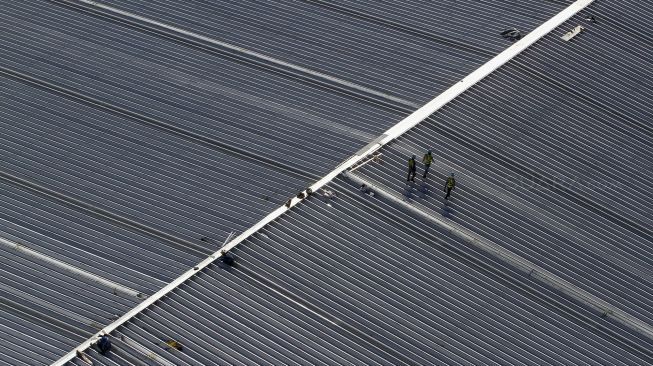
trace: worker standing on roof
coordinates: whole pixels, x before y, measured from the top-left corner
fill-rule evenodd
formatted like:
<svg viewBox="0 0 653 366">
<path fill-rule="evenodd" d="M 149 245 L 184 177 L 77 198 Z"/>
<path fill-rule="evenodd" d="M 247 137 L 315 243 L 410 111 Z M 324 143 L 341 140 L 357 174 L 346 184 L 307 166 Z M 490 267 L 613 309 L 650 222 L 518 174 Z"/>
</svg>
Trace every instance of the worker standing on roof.
<svg viewBox="0 0 653 366">
<path fill-rule="evenodd" d="M 450 173 L 452 174 L 447 178 L 445 185 L 444 190 L 446 193 L 445 200 L 447 200 L 450 195 L 451 191 L 451 190 L 455 189 L 455 184 L 454 173 Z"/>
<path fill-rule="evenodd" d="M 424 165 L 424 171 L 423 178 L 426 178 L 431 164 L 433 160 L 433 158 L 430 150 L 428 150 L 426 154 L 424 156 L 422 161 Z"/>
<path fill-rule="evenodd" d="M 415 161 L 416 156 L 412 154 L 412 156 L 408 161 L 408 171 L 407 182 L 409 181 L 413 181 L 414 183 L 414 179 L 416 174 L 416 159 Z"/>
</svg>

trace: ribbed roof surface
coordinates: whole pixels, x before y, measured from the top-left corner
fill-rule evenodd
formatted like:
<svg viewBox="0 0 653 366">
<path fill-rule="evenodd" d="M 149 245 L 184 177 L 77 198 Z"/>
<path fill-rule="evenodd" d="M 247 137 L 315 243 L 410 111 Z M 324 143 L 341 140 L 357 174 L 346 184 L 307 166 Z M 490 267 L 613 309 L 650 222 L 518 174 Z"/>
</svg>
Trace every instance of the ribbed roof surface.
<svg viewBox="0 0 653 366">
<path fill-rule="evenodd" d="M 199 259 L 160 242 L 97 218 L 2 181 L 0 185 L 0 236 L 29 250 L 38 252 L 68 266 L 78 268 L 93 276 L 98 276 L 143 294 L 151 294 Z M 136 305 L 140 299 L 113 293 L 112 287 L 102 285 L 49 262 L 45 262 L 24 251 L 3 243 L 0 247 L 0 261 L 2 265 L 0 280 L 1 328 L 0 339 L 3 343 L 3 360 L 13 365 L 16 359 L 34 365 L 53 361 L 90 336 L 102 325 L 109 323 Z"/>
<path fill-rule="evenodd" d="M 380 2 L 375 0 L 353 1 L 270 1 L 203 1 L 197 0 L 185 1 L 161 0 L 149 2 L 137 2 L 126 0 L 111 0 L 103 2 L 125 10 L 262 53 L 266 55 L 332 75 L 421 104 L 431 99 L 507 47 L 512 43 L 498 35 L 503 29 L 516 27 L 525 34 L 551 17 L 573 1 L 544 2 L 535 0 L 507 1 L 402 1 Z"/>
<path fill-rule="evenodd" d="M 5 345 L 0 364 L 48 364 L 140 301 L 95 280 L 94 276 L 147 297 L 214 250 L 231 231 L 243 231 L 290 196 L 325 173 L 419 106 L 510 45 L 498 32 L 515 26 L 526 34 L 572 1 L 468 1 L 383 3 L 376 1 L 170 1 L 136 2 L 109 0 L 105 4 L 196 33 L 190 34 L 78 1 L 55 1 L 3 3 L 0 20 L 5 26 L 0 34 L 0 226 L 2 273 L 0 284 L 0 340 Z M 527 279 L 422 222 L 405 221 L 405 210 L 364 196 L 339 180 L 334 187 L 342 194 L 331 207 L 313 198 L 242 244 L 236 270 L 211 266 L 113 333 L 114 350 L 109 358 L 88 351 L 98 364 L 289 364 L 488 363 L 641 364 L 652 361 L 648 341 Z M 632 43 L 650 44 L 647 34 L 622 34 L 620 26 L 635 14 L 650 15 L 650 10 L 630 0 L 617 7 L 600 0 L 589 11 L 598 23 L 584 22 L 585 12 L 458 100 L 385 151 L 383 164 L 362 168 L 361 175 L 396 193 L 401 192 L 405 155 L 427 147 L 447 147 L 436 160 L 435 175 L 453 168 L 462 175 L 452 206 L 443 214 L 650 323 L 650 260 L 640 257 L 651 250 L 651 164 L 650 91 L 645 87 L 651 58 Z M 582 171 L 582 193 L 571 188 L 493 189 L 500 176 L 535 176 L 549 184 L 560 171 Z M 641 175 L 638 188 L 623 187 L 625 196 L 615 203 L 600 187 L 637 172 Z M 580 22 L 589 29 L 568 44 L 559 35 Z M 437 198 L 412 198 L 426 212 L 438 214 Z M 177 339 L 186 346 L 183 352 L 163 350 L 165 339 Z M 546 133 L 561 131 L 553 140 Z"/>
<path fill-rule="evenodd" d="M 651 357 L 642 340 L 518 273 L 437 230 L 430 224 L 382 198 L 364 195 L 345 182 L 338 179 L 331 188 L 339 194 L 328 206 L 318 195 L 256 234 L 233 251 L 237 259 L 237 267 L 226 269 L 214 264 L 175 290 L 162 301 L 136 317 L 113 333 L 121 352 L 112 361 L 127 364 L 150 357 L 156 363 L 181 365 L 258 364 L 555 364 L 599 364 L 632 365 L 650 363 Z M 184 345 L 183 351 L 167 351 L 163 342 L 173 338 Z"/>
<path fill-rule="evenodd" d="M 357 173 L 393 191 L 404 193 L 412 203 L 433 214 L 442 214 L 558 275 L 653 326 L 653 211 L 653 131 L 651 124 L 653 93 L 642 85 L 650 81 L 651 59 L 647 52 L 626 41 L 618 30 L 634 12 L 651 12 L 637 2 L 623 2 L 624 9 L 614 11 L 609 1 L 599 1 L 550 35 L 409 133 L 383 150 L 384 165 L 367 165 Z M 435 157 L 432 176 L 406 187 L 406 166 L 409 155 L 417 154 L 419 161 L 426 149 L 432 149 Z M 442 196 L 445 176 L 456 171 L 457 186 L 449 207 L 444 210 Z M 559 36 L 579 23 L 587 29 L 567 44 Z M 596 23 L 585 21 L 589 14 L 595 15 Z"/>
<path fill-rule="evenodd" d="M 305 171 L 309 177 L 323 173 L 399 119 L 405 112 L 394 112 L 368 101 L 289 75 L 224 54 L 173 41 L 162 36 L 124 26 L 112 19 L 98 18 L 49 2 L 13 2 L 5 7 L 2 17 L 9 30 L 3 33 L 3 66 L 81 93 L 87 98 L 95 98 L 118 108 L 150 118 L 161 128 L 179 134 L 198 136 L 210 144 L 272 160 L 277 164 Z M 319 140 L 313 139 L 316 133 L 323 137 Z"/>
<path fill-rule="evenodd" d="M 438 364 L 613 364 L 636 365 L 653 363 L 651 340 L 531 279 L 413 216 L 403 205 L 362 194 L 345 181 L 337 180 L 331 188 L 339 193 L 329 206 L 315 196 L 234 249 L 238 265 L 228 270 L 214 264 L 172 292 L 167 298 L 131 320 L 113 334 L 121 347 L 116 359 L 97 358 L 103 362 L 134 363 L 156 353 L 155 362 L 175 364 L 265 363 Z M 648 14 L 638 3 L 628 1 L 616 12 L 607 0 L 597 2 L 403 137 L 383 149 L 382 163 L 369 163 L 354 173 L 372 182 L 429 215 L 442 216 L 503 247 L 650 324 L 651 187 L 651 131 L 644 118 L 650 116 L 651 94 L 637 85 L 648 76 L 651 60 L 625 41 L 615 28 L 635 13 Z M 430 179 L 405 186 L 406 158 L 413 154 L 420 155 L 430 147 L 436 156 Z M 447 172 L 455 170 L 458 184 L 449 205 L 444 207 L 442 188 Z M 560 40 L 561 35 L 580 23 L 587 29 L 570 42 Z M 165 351 L 162 342 L 173 338 L 184 344 L 184 351 Z M 584 19 L 594 14 L 596 24 Z"/>
<path fill-rule="evenodd" d="M 4 158 L 1 163 L 4 171 L 47 186 L 52 189 L 158 230 L 201 244 L 198 239 L 204 235 L 222 241 L 230 231 L 242 231 L 285 199 L 288 194 L 304 184 L 303 178 L 280 172 L 222 151 L 203 146 L 178 136 L 91 107 L 6 78 L 0 80 L 3 108 L 1 119 L 3 125 L 2 148 Z M 267 182 L 265 187 L 260 187 L 259 179 Z"/>
</svg>

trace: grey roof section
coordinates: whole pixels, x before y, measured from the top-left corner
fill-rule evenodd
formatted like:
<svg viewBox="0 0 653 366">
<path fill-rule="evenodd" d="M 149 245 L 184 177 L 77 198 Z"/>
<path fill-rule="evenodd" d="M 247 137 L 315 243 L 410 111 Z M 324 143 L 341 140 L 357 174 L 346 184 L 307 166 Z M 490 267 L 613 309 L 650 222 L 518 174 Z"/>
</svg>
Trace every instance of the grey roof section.
<svg viewBox="0 0 653 366">
<path fill-rule="evenodd" d="M 0 236 L 62 263 L 147 295 L 154 292 L 199 260 L 187 253 L 180 253 L 174 248 L 99 219 L 79 212 L 66 206 L 2 181 L 0 185 Z M 46 364 L 60 357 L 104 325 L 109 323 L 136 305 L 140 299 L 113 293 L 113 289 L 17 250 L 3 245 L 0 249 L 1 274 L 0 279 L 0 306 L 2 330 L 0 336 L 3 343 L 3 360 L 25 359 L 27 364 Z"/>
<path fill-rule="evenodd" d="M 227 42 L 321 72 L 338 77 L 421 104 L 433 98 L 511 44 L 498 34 L 505 29 L 515 27 L 525 34 L 535 28 L 573 2 L 569 0 L 544 2 L 535 0 L 507 1 L 400 1 L 382 2 L 374 0 L 356 1 L 300 1 L 290 0 L 230 1 L 226 0 L 212 1 L 193 0 L 189 1 L 160 0 L 152 1 L 108 0 L 100 2 L 203 35 Z"/>
<path fill-rule="evenodd" d="M 204 48 L 129 27 L 112 19 L 98 18 L 49 2 L 14 2 L 4 9 L 1 20 L 10 28 L 1 36 L 2 62 L 5 67 L 77 92 L 111 105 L 153 119 L 161 128 L 174 129 L 176 133 L 195 134 L 215 145 L 272 160 L 277 164 L 304 172 L 308 178 L 320 176 L 411 111 L 404 106 L 382 105 L 377 101 L 348 93 L 336 87 L 318 84 L 313 80 L 305 80 L 264 65 L 213 49 Z"/>
<path fill-rule="evenodd" d="M 229 232 L 244 230 L 403 116 L 407 111 L 237 59 L 120 25 L 44 1 L 6 3 L 0 14 L 5 29 L 0 36 L 0 106 L 0 135 L 1 236 L 72 268 L 79 269 L 149 296 L 218 248 Z M 8 249 L 0 251 L 3 263 L 2 300 L 4 362 L 38 364 L 53 362 L 100 328 L 135 306 L 139 299 L 125 299 L 90 281 Z"/>
<path fill-rule="evenodd" d="M 0 18 L 7 28 L 0 35 L 2 126 L 2 235 L 53 258 L 149 294 L 214 249 L 228 231 L 244 229 L 309 181 L 321 175 L 411 111 L 411 102 L 402 104 L 254 58 L 85 7 L 63 6 L 61 1 L 4 3 Z M 213 266 L 115 334 L 116 349 L 110 360 L 88 351 L 99 362 L 121 365 L 138 364 L 154 351 L 174 364 L 210 363 L 217 351 L 223 359 L 248 364 L 253 360 L 376 363 L 399 362 L 410 356 L 425 360 L 493 360 L 503 356 L 512 363 L 549 360 L 626 363 L 650 360 L 650 356 L 639 349 L 637 337 L 624 330 L 626 338 L 605 337 L 617 324 L 587 335 L 595 320 L 579 324 L 539 307 L 538 330 L 550 345 L 565 345 L 566 354 L 554 354 L 533 338 L 513 340 L 506 325 L 481 310 L 491 326 L 467 324 L 453 313 L 435 320 L 430 304 L 423 313 L 405 316 L 414 298 L 369 290 L 378 278 L 363 278 L 363 274 L 390 274 L 370 263 L 349 290 L 339 276 L 322 282 L 368 307 L 366 314 L 296 276 L 271 293 L 260 269 L 284 276 L 287 271 L 269 260 L 279 254 L 256 249 L 266 238 L 246 244 L 241 255 L 258 269 L 249 271 L 243 266 L 229 274 L 232 282 L 221 283 L 224 271 Z M 228 41 L 414 101 L 424 101 L 472 70 L 509 43 L 498 36 L 498 29 L 515 25 L 527 31 L 569 3 L 561 1 L 544 5 L 528 0 L 531 10 L 510 8 L 507 2 L 461 2 L 461 9 L 479 9 L 479 15 L 446 14 L 449 20 L 425 24 L 437 37 L 414 27 L 417 2 L 402 2 L 401 11 L 388 12 L 378 3 L 368 3 L 369 14 L 356 13 L 357 3 L 263 2 L 213 3 L 237 23 L 253 3 L 270 11 L 263 17 L 251 12 L 246 16 L 271 28 L 297 23 L 293 37 L 303 34 L 302 51 L 289 49 L 287 35 L 261 39 L 269 33 L 232 23 Z M 7 276 L 2 280 L 1 339 L 7 343 L 7 364 L 51 362 L 82 338 L 136 304 L 134 299 L 123 299 L 87 281 L 6 250 L 1 252 Z M 189 2 L 178 6 L 171 23 L 204 33 L 208 22 L 183 23 L 203 15 L 206 9 L 184 8 Z M 190 348 L 181 355 L 163 351 L 162 338 L 176 336 Z M 299 238 L 285 228 L 271 226 L 283 240 L 274 244 L 282 249 L 290 238 L 316 243 L 316 238 Z M 370 215 L 368 206 L 347 209 L 318 231 L 347 219 L 345 214 Z M 437 340 L 421 328 L 435 329 L 456 348 L 442 353 Z M 292 266 L 325 265 L 327 259 L 292 257 Z M 338 48 L 350 50 L 357 60 L 326 58 Z M 430 351 L 404 340 L 410 334 L 435 347 Z M 305 248 L 306 252 L 321 250 L 342 235 Z M 213 332 L 229 349 L 197 332 L 197 328 Z M 521 309 L 536 309 L 522 298 L 506 305 Z M 646 113 L 646 106 L 633 108 L 622 108 L 621 114 Z M 371 303 L 350 291 L 361 289 L 379 304 Z M 287 298 L 299 287 L 312 298 Z M 382 14 L 405 23 L 398 24 L 368 16 Z M 560 298 L 575 315 L 586 311 Z M 151 15 L 167 2 L 158 2 L 142 14 Z M 372 241 L 358 231 L 347 240 Z M 355 320 L 356 328 L 336 321 L 342 317 Z M 401 310 L 399 319 L 378 304 Z M 233 335 L 217 328 L 225 318 Z M 628 350 L 626 359 L 615 359 L 621 347 Z M 300 214 L 291 229 L 310 219 Z M 423 16 L 443 15 L 436 6 Z M 395 54 L 398 44 L 414 46 Z M 210 244 L 197 239 L 204 235 L 216 240 Z M 477 274 L 460 269 L 469 281 Z M 268 309 L 286 310 L 280 318 Z M 319 298 L 317 307 L 302 307 Z M 249 292 L 242 299 L 234 288 Z M 426 80 L 411 87 L 406 81 Z M 507 288 L 519 280 L 505 279 Z M 459 25 L 471 30 L 459 35 Z M 234 297 L 218 297 L 219 290 Z M 244 308 L 228 308 L 236 301 Z M 387 219 L 396 223 L 398 212 Z M 193 307 L 205 301 L 208 308 Z M 418 60 L 420 52 L 431 58 Z"/>
<path fill-rule="evenodd" d="M 410 202 L 433 214 L 441 214 L 552 272 L 653 326 L 653 214 L 653 130 L 650 124 L 653 96 L 643 85 L 650 82 L 651 59 L 648 52 L 633 43 L 639 35 L 628 41 L 619 30 L 635 12 L 645 18 L 651 7 L 632 1 L 620 2 L 618 7 L 608 0 L 597 0 L 593 5 L 528 50 L 397 141 L 383 149 L 384 164 L 365 166 L 356 173 L 395 192 L 404 193 Z M 421 155 L 431 147 L 436 158 L 431 175 L 426 181 L 420 178 L 414 186 L 406 186 L 406 161 L 411 154 Z M 444 176 L 456 171 L 457 186 L 449 207 L 443 208 L 442 194 Z M 562 34 L 579 24 L 587 29 L 568 43 L 559 38 Z M 595 24 L 584 19 L 594 14 Z"/>
<path fill-rule="evenodd" d="M 292 209 L 290 213 L 262 230 L 233 250 L 238 264 L 233 268 L 212 265 L 176 289 L 163 300 L 131 320 L 113 334 L 119 359 L 128 353 L 133 359 L 146 361 L 145 354 L 154 353 L 153 362 L 181 365 L 256 364 L 597 364 L 631 365 L 644 364 L 653 360 L 644 340 L 505 266 L 436 230 L 428 223 L 385 200 L 363 194 L 339 178 L 331 188 L 339 194 L 328 206 L 319 195 Z M 173 338 L 184 345 L 183 351 L 165 351 L 163 341 Z"/>
<path fill-rule="evenodd" d="M 24 314 L 17 315 L 3 305 L 0 311 L 0 338 L 3 343 L 2 357 L 0 361 L 0 365 L 44 365 L 48 364 L 79 344 L 79 336 L 71 334 L 62 329 L 53 330 L 52 328 L 40 321 L 30 322 Z"/>
<path fill-rule="evenodd" d="M 47 2 L 14 2 L 5 4 L 0 16 L 6 27 L 0 38 L 2 74 L 0 81 L 2 176 L 2 236 L 73 268 L 80 269 L 149 296 L 216 248 L 230 231 L 243 231 L 306 184 L 348 156 L 407 113 L 407 109 L 393 106 L 231 56 L 163 38 Z M 5 274 L 2 281 L 5 354 L 9 364 L 43 364 L 57 359 L 75 345 L 134 306 L 138 299 L 123 299 L 98 285 L 9 250 L 2 250 Z M 213 240 L 207 243 L 198 239 L 206 236 Z"/>
<path fill-rule="evenodd" d="M 0 79 L 3 110 L 0 114 L 0 122 L 4 132 L 0 139 L 4 158 L 0 164 L 2 171 L 14 174 L 123 217 L 189 241 L 208 249 L 199 253 L 206 254 L 217 247 L 204 244 L 198 240 L 205 235 L 222 243 L 230 231 L 241 232 L 284 201 L 288 195 L 305 184 L 305 179 L 280 172 L 222 151 L 209 148 L 169 133 L 94 108 L 9 79 Z M 260 180 L 267 182 L 262 188 Z M 188 252 L 197 252 L 191 247 Z"/>
<path fill-rule="evenodd" d="M 380 357 L 380 364 L 415 363 L 452 364 L 653 364 L 652 341 L 528 278 L 380 198 L 364 195 L 338 179 L 332 188 L 340 194 L 329 206 L 314 196 L 233 250 L 239 265 L 231 270 L 212 265 L 113 334 L 118 342 L 136 342 L 116 349 L 142 360 L 144 348 L 173 364 L 219 363 L 343 363 L 343 354 L 351 364 L 374 363 Z M 381 164 L 371 162 L 355 173 L 397 194 L 407 193 L 407 202 L 432 215 L 442 215 L 505 247 L 650 324 L 650 205 L 651 133 L 645 117 L 650 115 L 650 92 L 631 92 L 618 81 L 647 79 L 651 60 L 623 40 L 615 25 L 626 22 L 633 12 L 648 14 L 639 4 L 628 0 L 619 11 L 609 8 L 611 2 L 599 1 L 384 150 Z M 430 179 L 405 189 L 406 158 L 414 153 L 419 155 L 431 147 L 436 156 Z M 621 182 L 638 171 L 637 187 L 621 186 L 622 194 L 617 201 L 595 182 Z M 455 171 L 459 183 L 449 206 L 443 207 L 441 186 L 448 171 Z M 580 23 L 587 29 L 568 44 L 558 37 Z M 183 352 L 165 351 L 160 342 L 175 338 L 185 345 Z M 593 178 L 587 183 L 572 185 L 558 178 L 582 176 Z M 324 321 L 319 330 L 330 334 L 317 341 L 313 338 L 318 320 Z M 549 53 L 567 62 L 541 62 Z M 333 352 L 328 346 L 344 342 L 350 347 Z M 584 21 L 587 14 L 594 14 L 598 22 Z"/>
</svg>

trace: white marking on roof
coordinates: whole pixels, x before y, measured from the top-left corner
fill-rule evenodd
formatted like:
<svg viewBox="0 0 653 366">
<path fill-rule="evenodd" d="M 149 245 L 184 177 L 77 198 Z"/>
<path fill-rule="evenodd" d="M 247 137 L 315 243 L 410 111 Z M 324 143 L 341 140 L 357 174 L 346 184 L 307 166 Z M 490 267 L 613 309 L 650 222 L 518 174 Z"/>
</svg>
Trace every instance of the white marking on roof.
<svg viewBox="0 0 653 366">
<path fill-rule="evenodd" d="M 566 41 L 569 41 L 576 36 L 585 30 L 586 29 L 582 26 L 579 25 L 577 26 L 568 32 L 561 36 L 562 39 Z"/>
</svg>

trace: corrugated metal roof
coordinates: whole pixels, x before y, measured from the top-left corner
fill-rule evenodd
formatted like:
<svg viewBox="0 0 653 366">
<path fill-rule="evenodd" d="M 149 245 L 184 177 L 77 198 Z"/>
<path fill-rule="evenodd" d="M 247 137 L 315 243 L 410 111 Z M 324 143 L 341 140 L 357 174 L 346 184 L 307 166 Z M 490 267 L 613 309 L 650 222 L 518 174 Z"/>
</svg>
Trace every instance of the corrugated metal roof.
<svg viewBox="0 0 653 366">
<path fill-rule="evenodd" d="M 458 364 L 634 364 L 650 362 L 651 358 L 642 340 L 606 320 L 462 243 L 381 198 L 365 195 L 339 179 L 332 188 L 339 196 L 328 205 L 317 195 L 233 250 L 238 266 L 230 268 L 212 265 L 175 290 L 163 300 L 129 322 L 114 333 L 122 352 L 128 352 L 136 359 L 146 359 L 133 345 L 125 347 L 127 340 L 157 355 L 153 362 L 164 360 L 176 365 L 211 364 Z M 183 343 L 183 351 L 165 351 L 163 341 L 173 339 Z"/>
<path fill-rule="evenodd" d="M 117 26 L 115 22 L 102 20 L 50 3 L 12 3 L 2 14 L 10 29 L 3 34 L 3 62 L 6 67 L 78 92 L 155 120 L 160 124 L 202 136 L 205 140 L 304 171 L 310 176 L 318 176 L 370 140 L 406 112 L 389 110 L 372 100 L 353 98 L 337 89 L 329 89 L 261 65 L 251 65 L 227 55 L 195 48 L 127 27 Z M 323 140 L 314 140 L 315 133 L 323 136 Z"/>
<path fill-rule="evenodd" d="M 390 2 L 368 1 L 196 1 L 186 1 L 182 4 L 175 1 L 134 2 L 127 0 L 111 0 L 104 2 L 125 10 L 227 42 L 296 64 L 345 79 L 419 104 L 428 101 L 512 43 L 498 34 L 506 28 L 517 27 L 525 34 L 561 10 L 573 1 L 549 2 L 523 0 L 518 2 L 498 1 L 412 1 Z"/>
<path fill-rule="evenodd" d="M 340 179 L 331 187 L 340 195 L 328 206 L 316 196 L 260 231 L 233 251 L 239 265 L 229 270 L 213 264 L 172 292 L 167 298 L 131 320 L 114 334 L 122 344 L 119 351 L 131 353 L 132 363 L 150 352 L 173 364 L 218 363 L 386 363 L 621 364 L 633 365 L 653 363 L 650 339 L 532 279 L 443 232 L 380 197 L 365 196 Z M 650 131 L 641 118 L 649 113 L 650 93 L 631 93 L 625 106 L 603 97 L 624 89 L 606 77 L 602 92 L 594 98 L 595 83 L 579 84 L 585 74 L 600 79 L 606 70 L 599 67 L 630 49 L 608 25 L 620 16 L 606 8 L 607 1 L 599 1 L 443 109 L 403 137 L 383 149 L 382 163 L 369 163 L 354 173 L 397 195 L 406 194 L 406 202 L 431 215 L 441 215 L 510 250 L 649 324 L 650 264 L 644 254 L 651 249 L 649 207 Z M 420 154 L 431 147 L 437 157 L 429 180 L 405 187 L 405 161 L 410 154 Z M 539 68 L 537 60 L 551 53 L 572 59 L 600 45 L 610 46 L 592 58 L 598 63 L 581 61 Z M 602 189 L 641 168 L 637 189 L 625 187 L 618 203 Z M 631 75 L 619 80 L 644 77 L 650 61 L 640 54 L 627 61 L 618 71 Z M 447 172 L 455 170 L 458 184 L 451 203 L 444 207 L 440 191 Z M 568 44 L 558 37 L 580 23 L 587 29 Z M 176 338 L 186 346 L 182 352 L 164 350 L 161 341 Z M 591 181 L 564 181 L 577 172 L 591 177 Z M 315 320 L 323 321 L 319 329 L 330 336 L 315 340 Z M 342 343 L 346 338 L 347 349 L 335 354 L 329 346 Z M 583 20 L 594 13 L 598 23 Z M 584 95 L 574 88 L 580 85 L 588 89 Z"/>
<path fill-rule="evenodd" d="M 4 364 L 47 364 L 136 303 L 138 299 L 118 297 L 92 280 L 93 274 L 144 294 L 152 293 L 218 246 L 229 231 L 242 231 L 306 184 L 325 173 L 425 100 L 442 91 L 511 43 L 497 33 L 513 25 L 526 33 L 572 1 L 547 2 L 455 2 L 455 6 L 408 1 L 390 6 L 377 2 L 169 2 L 134 3 L 113 0 L 106 3 L 235 45 L 231 48 L 75 2 L 9 2 L 0 13 L 7 30 L 0 35 L 2 126 L 2 228 L 0 235 L 52 259 L 46 263 L 7 248 L 0 250 L 6 276 L 1 280 L 0 339 L 7 344 Z M 115 351 L 107 358 L 88 351 L 99 364 L 294 363 L 382 363 L 421 360 L 426 362 L 597 363 L 630 364 L 651 361 L 646 341 L 608 318 L 602 319 L 546 288 L 509 275 L 510 267 L 489 268 L 483 255 L 474 252 L 460 261 L 480 268 L 453 267 L 446 259 L 412 246 L 404 257 L 386 249 L 376 253 L 378 242 L 408 243 L 411 236 L 390 228 L 406 213 L 391 207 L 362 201 L 339 181 L 337 188 L 353 200 L 335 208 L 312 201 L 264 230 L 238 250 L 240 268 L 228 272 L 213 265 L 114 333 Z M 636 140 L 639 148 L 649 148 L 650 129 L 640 119 L 650 115 L 649 94 L 636 80 L 646 77 L 644 55 L 618 45 L 617 20 L 632 13 L 600 3 L 592 10 L 599 20 L 562 52 L 554 34 L 495 76 L 499 83 L 477 87 L 488 93 L 505 85 L 528 89 L 526 101 L 543 112 L 562 99 L 573 116 L 572 104 L 589 105 L 590 112 L 612 116 L 601 123 L 622 123 L 614 137 L 600 130 L 601 143 Z M 647 235 L 647 208 L 626 199 L 611 216 L 592 205 L 597 224 L 621 222 L 622 235 Z M 609 291 L 638 316 L 649 317 L 646 303 L 616 286 L 624 284 L 637 291 L 649 291 L 646 283 L 609 278 L 618 271 L 602 268 L 592 273 L 609 279 Z M 554 57 L 577 57 L 605 43 L 611 47 L 598 62 L 581 60 L 577 65 L 592 70 L 584 74 L 542 62 Z M 593 265 L 628 263 L 630 273 L 646 274 L 647 261 L 620 246 L 617 260 L 598 259 Z M 469 204 L 474 229 L 508 235 L 477 206 Z M 637 162 L 624 168 L 652 166 L 633 147 L 606 161 L 619 164 L 629 157 Z M 500 92 L 493 103 L 511 104 L 507 114 L 538 116 L 530 110 L 518 109 L 513 94 Z M 593 227 L 584 233 L 604 255 L 611 236 Z M 448 290 L 442 310 L 409 293 L 406 288 L 432 296 Z M 182 352 L 163 350 L 165 338 L 177 338 L 188 347 Z M 574 277 L 579 272 L 524 255 L 547 268 Z M 581 99 L 554 98 L 556 92 L 575 94 L 572 84 L 589 90 Z M 497 126 L 501 126 L 500 110 L 488 104 L 481 111 Z M 440 251 L 460 244 L 451 238 L 438 239 L 416 227 L 423 239 L 442 240 Z M 464 146 L 459 152 L 470 158 L 495 158 L 493 149 L 468 152 Z M 569 212 L 583 216 L 587 207 L 566 196 Z M 601 65 L 614 61 L 618 51 L 635 55 L 611 69 Z M 508 135 L 512 116 L 506 126 L 484 131 L 486 137 Z M 504 80 L 503 73 L 523 73 L 524 68 L 538 77 Z M 508 208 L 505 216 L 514 221 L 538 221 Z M 84 270 L 90 277 L 75 277 L 54 262 Z M 385 151 L 386 163 L 402 161 L 393 154 L 403 141 Z M 590 76 L 611 84 L 611 91 L 597 90 Z M 478 127 L 469 123 L 457 127 L 473 139 Z M 596 161 L 592 173 L 618 177 Z M 359 260 L 347 245 L 353 243 L 370 256 Z M 404 258 L 418 258 L 423 267 L 402 266 Z M 609 106 L 611 93 L 619 91 L 622 106 Z M 390 188 L 388 170 L 374 177 Z M 642 89 L 637 95 L 621 84 L 627 80 Z M 472 304 L 461 293 L 486 300 L 485 305 Z M 567 167 L 554 159 L 542 171 Z M 581 284 L 592 293 L 602 289 L 594 283 Z M 519 145 L 508 159 L 528 153 Z M 375 227 L 384 234 L 372 235 L 360 227 Z M 296 253 L 278 254 L 288 245 L 298 248 Z M 241 45 L 266 57 L 237 51 Z M 583 47 L 581 42 L 596 32 L 598 37 Z M 534 249 L 526 247 L 509 246 L 521 254 Z M 640 240 L 636 249 L 647 251 L 651 246 Z M 584 252 L 572 258 L 586 266 Z M 603 23 L 612 33 L 597 33 Z M 480 324 L 461 317 L 460 309 Z M 646 43 L 646 34 L 631 36 Z M 536 288 L 520 293 L 526 283 Z M 467 96 L 451 104 L 453 111 Z M 365 270 L 351 271 L 352 263 Z"/>
<path fill-rule="evenodd" d="M 649 75 L 652 60 L 625 41 L 616 29 L 618 23 L 627 21 L 621 13 L 611 11 L 609 1 L 599 1 L 510 63 L 396 142 L 383 149 L 384 165 L 367 165 L 356 173 L 393 191 L 405 193 L 410 201 L 433 214 L 442 214 L 560 276 L 653 326 L 651 255 L 653 240 L 651 208 L 653 187 L 651 171 L 653 140 L 646 118 L 651 115 L 652 94 L 637 85 Z M 421 155 L 431 148 L 435 157 L 434 170 L 427 180 L 419 179 L 415 185 L 406 186 L 406 161 L 411 154 Z M 458 184 L 449 207 L 444 207 L 440 191 L 449 171 L 455 172 Z M 579 24 L 587 29 L 567 44 L 560 35 Z M 588 14 L 595 14 L 596 24 L 585 20 Z M 631 10 L 642 8 L 638 3 L 630 2 Z"/>
<path fill-rule="evenodd" d="M 47 2 L 15 2 L 4 6 L 0 16 L 7 29 L 0 37 L 3 77 L 0 81 L 2 137 L 2 236 L 71 268 L 78 269 L 149 295 L 215 250 L 231 231 L 242 231 L 317 176 L 372 139 L 383 128 L 404 114 L 345 94 L 234 61 L 97 19 Z M 37 259 L 23 260 L 10 249 L 1 256 L 7 263 L 3 285 L 3 308 L 6 324 L 7 358 L 32 364 L 55 360 L 75 345 L 134 306 L 138 299 L 124 300 L 64 270 L 56 276 L 56 294 L 43 287 L 52 269 Z M 19 324 L 29 343 L 14 341 L 12 324 Z M 44 341 L 52 344 L 36 350 Z"/>
<path fill-rule="evenodd" d="M 206 235 L 221 242 L 230 231 L 242 231 L 284 200 L 289 193 L 305 185 L 305 179 L 273 170 L 254 162 L 241 159 L 228 153 L 197 144 L 180 137 L 60 97 L 8 79 L 3 79 L 0 85 L 4 108 L 1 116 L 4 132 L 2 137 L 3 170 L 41 184 L 109 211 L 118 213 L 125 218 L 200 244 L 199 238 Z M 262 178 L 268 183 L 263 188 L 259 183 Z"/>
</svg>

